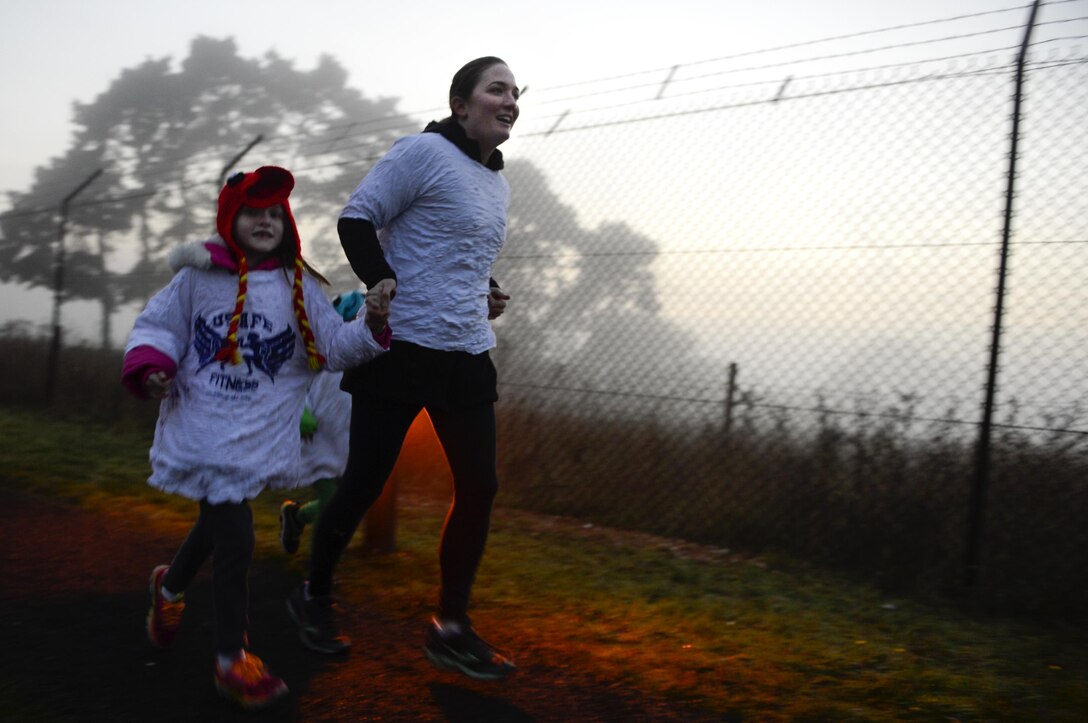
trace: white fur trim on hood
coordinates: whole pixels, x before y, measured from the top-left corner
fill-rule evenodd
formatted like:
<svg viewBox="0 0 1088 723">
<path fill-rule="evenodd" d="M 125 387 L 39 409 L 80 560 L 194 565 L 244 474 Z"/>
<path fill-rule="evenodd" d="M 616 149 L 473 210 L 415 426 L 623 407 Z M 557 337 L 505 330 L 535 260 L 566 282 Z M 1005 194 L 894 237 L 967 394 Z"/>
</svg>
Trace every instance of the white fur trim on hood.
<svg viewBox="0 0 1088 723">
<path fill-rule="evenodd" d="M 203 241 L 186 243 L 172 249 L 167 256 L 167 262 L 172 272 L 176 273 L 186 267 L 204 270 L 210 270 L 213 266 L 211 254 L 206 247 L 206 243 L 213 243 L 226 247 L 226 243 L 217 233 Z"/>
</svg>

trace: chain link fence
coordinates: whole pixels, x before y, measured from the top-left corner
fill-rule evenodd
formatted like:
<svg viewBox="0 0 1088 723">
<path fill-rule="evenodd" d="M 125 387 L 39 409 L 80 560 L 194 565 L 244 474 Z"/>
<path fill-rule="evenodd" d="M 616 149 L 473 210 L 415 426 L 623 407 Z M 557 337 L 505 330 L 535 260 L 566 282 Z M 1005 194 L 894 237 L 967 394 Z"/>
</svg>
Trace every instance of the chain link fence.
<svg viewBox="0 0 1088 723">
<path fill-rule="evenodd" d="M 983 512 L 980 583 L 988 603 L 1083 610 L 1088 470 L 1088 67 L 1077 49 L 1029 55 L 1000 349 L 990 476 L 983 501 L 971 497 L 991 348 L 1010 153 L 1010 107 L 1015 69 L 1007 57 L 907 65 L 883 71 L 739 85 L 727 90 L 543 117 L 519 136 L 516 157 L 508 172 L 514 195 L 510 236 L 494 274 L 515 297 L 499 328 L 503 502 L 758 553 L 783 552 L 867 576 L 894 587 L 956 593 L 961 586 L 971 510 Z"/>
</svg>

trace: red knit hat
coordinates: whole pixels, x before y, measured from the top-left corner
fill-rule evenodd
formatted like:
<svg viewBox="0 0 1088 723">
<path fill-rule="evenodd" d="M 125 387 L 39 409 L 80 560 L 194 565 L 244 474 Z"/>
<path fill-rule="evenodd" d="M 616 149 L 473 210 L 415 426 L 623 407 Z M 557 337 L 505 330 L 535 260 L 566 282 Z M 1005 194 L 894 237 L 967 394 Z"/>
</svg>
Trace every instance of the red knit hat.
<svg viewBox="0 0 1088 723">
<path fill-rule="evenodd" d="M 288 199 L 294 185 L 293 175 L 285 169 L 273 166 L 264 166 L 250 173 L 237 173 L 229 178 L 219 194 L 216 229 L 239 262 L 239 290 L 224 345 L 217 354 L 217 359 L 235 364 L 241 363 L 242 357 L 237 341 L 237 332 L 247 291 L 248 267 L 246 256 L 234 238 L 233 229 L 235 217 L 242 207 L 261 209 L 279 205 L 283 208 L 285 219 L 285 234 L 290 233 L 294 240 L 294 263 L 293 306 L 306 349 L 310 368 L 316 370 L 323 366 L 325 359 L 317 352 L 313 333 L 305 310 L 302 281 L 304 267 L 301 252 L 301 241 Z"/>
</svg>

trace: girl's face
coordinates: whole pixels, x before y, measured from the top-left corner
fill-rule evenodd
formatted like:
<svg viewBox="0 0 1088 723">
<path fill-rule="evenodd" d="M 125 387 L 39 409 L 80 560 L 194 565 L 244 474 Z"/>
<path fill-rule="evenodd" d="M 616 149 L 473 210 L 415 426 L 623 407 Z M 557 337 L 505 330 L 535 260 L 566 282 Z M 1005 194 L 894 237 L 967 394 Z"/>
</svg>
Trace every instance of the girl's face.
<svg viewBox="0 0 1088 723">
<path fill-rule="evenodd" d="M 518 100 L 519 91 L 511 70 L 504 64 L 495 64 L 484 71 L 474 89 L 470 98 L 466 99 L 455 97 L 451 104 L 451 108 L 469 137 L 479 143 L 484 156 L 481 160 L 486 162 L 492 151 L 508 139 L 519 114 Z"/>
<path fill-rule="evenodd" d="M 241 207 L 235 216 L 233 231 L 235 240 L 245 253 L 250 264 L 253 265 L 268 258 L 282 243 L 284 236 L 284 210 L 282 206 L 277 205 L 266 208 Z"/>
</svg>

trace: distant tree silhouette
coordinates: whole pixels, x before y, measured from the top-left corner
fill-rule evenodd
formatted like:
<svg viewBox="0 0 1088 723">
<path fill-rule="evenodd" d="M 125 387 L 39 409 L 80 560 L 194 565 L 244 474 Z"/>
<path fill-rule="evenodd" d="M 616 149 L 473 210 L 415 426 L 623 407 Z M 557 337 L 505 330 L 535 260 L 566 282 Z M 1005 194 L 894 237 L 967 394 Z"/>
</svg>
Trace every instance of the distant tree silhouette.
<svg viewBox="0 0 1088 723">
<path fill-rule="evenodd" d="M 313 218 L 321 232 L 304 249 L 311 258 L 342 259 L 334 228 L 338 213 L 349 192 L 392 139 L 414 126 L 395 110 L 396 98 L 372 100 L 346 85 L 347 73 L 332 57 L 323 57 L 312 71 L 298 71 L 291 62 L 269 52 L 262 60 L 239 58 L 235 41 L 197 37 L 177 71 L 169 58 L 150 60 L 126 70 L 94 102 L 74 105 L 75 133 L 69 150 L 38 169 L 29 191 L 9 193 L 12 209 L 0 217 L 0 281 L 51 287 L 59 201 L 96 168 L 104 172 L 72 205 L 66 242 L 65 299 L 97 300 L 103 308 L 102 344 L 109 344 L 109 319 L 117 305 L 144 299 L 166 282 L 169 274 L 161 257 L 180 242 L 206 237 L 213 230 L 215 199 L 224 165 L 260 134 L 264 139 L 238 165 L 243 170 L 270 163 L 291 168 L 299 181 L 293 204 L 301 223 Z"/>
<path fill-rule="evenodd" d="M 594 230 L 580 226 L 573 209 L 564 205 L 550 188 L 544 173 L 527 161 L 512 160 L 505 171 L 512 188 L 508 238 L 495 269 L 495 277 L 513 297 L 499 326 L 500 344 L 497 354 L 504 381 L 616 391 L 646 390 L 645 379 L 658 379 L 656 390 L 666 394 L 677 377 L 676 372 L 692 355 L 678 327 L 659 315 L 659 295 L 652 267 L 658 253 L 657 243 L 621 222 L 605 224 Z"/>
<path fill-rule="evenodd" d="M 214 228 L 215 199 L 225 164 L 260 135 L 264 138 L 238 165 L 241 170 L 272 163 L 294 170 L 298 184 L 291 203 L 303 229 L 305 254 L 329 277 L 337 291 L 359 285 L 344 259 L 335 230 L 337 217 L 352 189 L 398 136 L 420 130 L 419 123 L 396 113 L 396 99 L 371 100 L 346 85 L 347 73 L 333 58 L 323 57 L 312 71 L 298 71 L 289 61 L 271 53 L 259 60 L 239 58 L 235 41 L 198 37 L 191 43 L 189 55 L 176 67 L 169 58 L 150 60 L 126 70 L 93 102 L 73 106 L 76 131 L 68 151 L 38 168 L 29 191 L 9 193 L 13 209 L 0 216 L 0 281 L 50 288 L 59 201 L 97 168 L 103 172 L 71 207 L 67 240 L 65 298 L 97 301 L 102 309 L 101 344 L 109 345 L 111 314 L 122 304 L 143 301 L 169 279 L 164 254 L 179 243 L 206 238 Z M 660 318 L 652 266 L 657 244 L 619 222 L 591 230 L 579 226 L 574 211 L 560 202 L 541 171 L 526 160 L 510 160 L 506 173 L 513 190 L 508 239 L 494 275 L 516 296 L 500 326 L 502 365 L 520 376 L 613 388 L 624 385 L 615 361 L 644 370 L 675 363 L 683 354 L 669 325 Z"/>
</svg>

